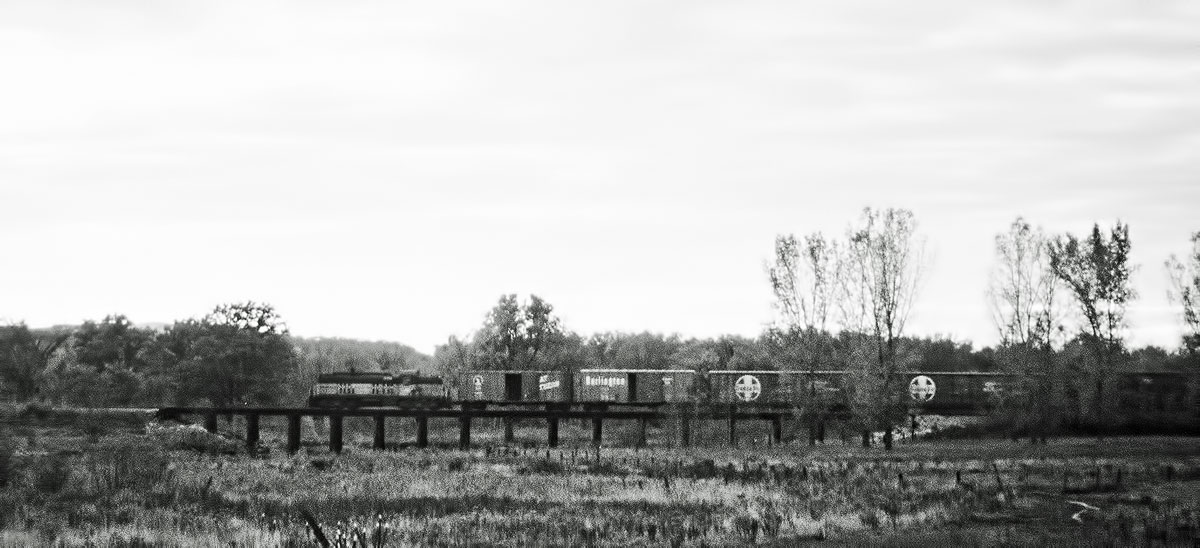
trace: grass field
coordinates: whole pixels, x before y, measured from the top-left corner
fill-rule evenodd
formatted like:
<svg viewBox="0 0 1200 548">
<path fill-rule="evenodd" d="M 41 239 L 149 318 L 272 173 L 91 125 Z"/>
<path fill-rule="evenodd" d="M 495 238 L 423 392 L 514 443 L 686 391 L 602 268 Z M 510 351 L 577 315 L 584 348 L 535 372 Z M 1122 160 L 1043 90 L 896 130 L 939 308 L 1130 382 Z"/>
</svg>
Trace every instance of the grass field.
<svg viewBox="0 0 1200 548">
<path fill-rule="evenodd" d="M 1200 538 L 1200 438 L 1065 438 L 1041 445 L 995 440 L 908 441 L 890 452 L 839 443 L 810 448 L 805 441 L 771 447 L 749 427 L 739 449 L 721 448 L 715 422 L 711 442 L 688 450 L 670 448 L 671 432 L 652 430 L 650 448 L 589 447 L 587 425 L 569 424 L 562 431 L 564 448 L 545 449 L 543 427 L 518 426 L 519 446 L 502 446 L 498 428 L 476 428 L 479 447 L 466 452 L 448 447 L 458 439 L 453 424 L 433 425 L 431 442 L 445 446 L 422 450 L 401 443 L 386 451 L 371 451 L 369 421 L 347 421 L 347 449 L 339 456 L 325 451 L 322 424 L 305 425 L 305 446 L 297 456 L 282 453 L 282 432 L 265 420 L 261 450 L 249 455 L 236 436 L 215 436 L 195 427 L 150 423 L 137 414 L 114 416 L 33 414 L 13 408 L 5 411 L 0 453 L 0 545 L 221 545 L 316 546 L 318 530 L 334 546 L 727 546 L 746 545 L 921 546 L 1194 545 Z M 606 425 L 606 441 L 619 445 L 633 438 L 632 428 Z M 389 424 L 389 441 L 411 440 L 411 424 Z M 241 434 L 238 424 L 221 421 L 222 432 Z"/>
</svg>

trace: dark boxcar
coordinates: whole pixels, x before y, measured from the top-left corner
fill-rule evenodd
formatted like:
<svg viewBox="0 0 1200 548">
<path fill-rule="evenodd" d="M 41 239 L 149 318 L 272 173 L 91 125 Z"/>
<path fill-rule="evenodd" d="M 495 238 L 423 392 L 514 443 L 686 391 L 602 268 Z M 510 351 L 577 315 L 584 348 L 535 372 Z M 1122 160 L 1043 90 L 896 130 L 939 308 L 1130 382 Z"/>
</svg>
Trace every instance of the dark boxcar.
<svg viewBox="0 0 1200 548">
<path fill-rule="evenodd" d="M 902 377 L 905 381 L 901 388 L 908 393 L 910 401 L 929 410 L 944 410 L 948 411 L 972 408 L 982 408 L 996 403 L 1006 389 L 1012 389 L 1011 376 L 1000 373 L 978 372 L 905 372 Z"/>
<path fill-rule="evenodd" d="M 1194 403 L 1189 403 L 1189 390 L 1192 390 L 1185 375 L 1174 372 L 1139 371 L 1118 374 L 1116 384 L 1120 394 L 1118 404 L 1126 412 L 1133 412 L 1148 418 L 1147 414 L 1162 413 L 1176 413 L 1185 412 L 1189 409 L 1195 409 Z"/>
<path fill-rule="evenodd" d="M 676 402 L 689 401 L 691 398 L 691 391 L 696 375 L 694 371 L 690 370 L 663 370 L 658 373 L 658 378 L 662 385 L 662 399 L 666 402 Z"/>
<path fill-rule="evenodd" d="M 464 371 L 459 378 L 457 395 L 458 399 L 468 401 L 504 401 L 509 393 L 506 389 L 506 384 L 511 384 L 511 380 L 507 383 L 510 373 L 503 371 Z M 519 372 L 517 377 L 518 394 L 520 391 Z"/>
<path fill-rule="evenodd" d="M 796 403 L 793 392 L 794 375 L 784 375 L 777 371 L 710 371 L 709 378 L 712 401 L 726 403 L 763 404 L 783 404 Z"/>
<path fill-rule="evenodd" d="M 695 374 L 693 370 L 648 370 L 626 369 L 585 369 L 576 374 L 576 399 L 582 402 L 607 401 L 653 404 L 687 400 Z"/>
<path fill-rule="evenodd" d="M 631 378 L 630 389 L 631 401 L 641 403 L 660 403 L 664 401 L 664 392 L 663 375 L 661 371 L 657 370 L 651 370 L 649 371 L 636 371 L 629 374 Z"/>
<path fill-rule="evenodd" d="M 532 371 L 523 373 L 523 401 L 532 401 L 557 402 L 566 400 L 567 387 L 563 381 L 564 377 L 563 373 L 555 371 Z"/>
<path fill-rule="evenodd" d="M 629 370 L 625 371 L 628 379 L 630 402 L 653 404 L 668 402 L 686 401 L 689 397 L 689 393 L 695 373 L 691 370 Z"/>
<path fill-rule="evenodd" d="M 843 371 L 828 371 L 820 370 L 814 371 L 792 370 L 779 372 L 779 381 L 778 396 L 774 403 L 785 403 L 801 404 L 811 399 L 828 403 L 836 401 L 840 396 L 845 375 Z"/>
<path fill-rule="evenodd" d="M 460 400 L 471 401 L 511 402 L 526 401 L 545 401 L 550 402 L 563 401 L 566 396 L 562 373 L 542 371 L 466 371 L 459 377 L 457 395 Z"/>
<path fill-rule="evenodd" d="M 803 372 L 802 378 L 806 381 L 802 387 L 806 394 L 808 390 L 818 394 L 824 394 L 828 397 L 835 396 L 843 393 L 843 385 L 847 374 L 843 371 L 816 371 L 814 372 Z"/>
<path fill-rule="evenodd" d="M 631 391 L 631 384 L 637 385 L 638 376 L 629 370 L 605 369 L 582 369 L 575 376 L 575 399 L 579 402 L 629 402 L 631 394 L 636 397 L 637 387 L 633 386 Z"/>
</svg>

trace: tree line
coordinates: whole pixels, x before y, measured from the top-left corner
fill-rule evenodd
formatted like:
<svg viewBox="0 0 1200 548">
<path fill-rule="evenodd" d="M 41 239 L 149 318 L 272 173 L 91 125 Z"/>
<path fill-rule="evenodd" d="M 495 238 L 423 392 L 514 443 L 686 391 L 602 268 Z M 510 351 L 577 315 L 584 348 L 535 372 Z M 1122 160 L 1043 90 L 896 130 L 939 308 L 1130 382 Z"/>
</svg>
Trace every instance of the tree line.
<svg viewBox="0 0 1200 548">
<path fill-rule="evenodd" d="M 483 316 L 481 325 L 465 337 L 452 336 L 429 357 L 399 343 L 294 337 L 272 306 L 250 302 L 218 306 L 203 318 L 180 321 L 160 330 L 137 327 L 121 314 L 67 328 L 31 329 L 20 323 L 0 326 L 0 392 L 11 397 L 80 405 L 245 404 L 300 404 L 321 371 L 416 369 L 454 379 L 465 370 L 555 370 L 569 374 L 585 368 L 732 370 L 848 370 L 843 395 L 859 428 L 889 433 L 907 411 L 904 371 L 1002 371 L 1016 374 L 1017 382 L 1004 391 L 999 417 L 1008 428 L 1038 437 L 1063 429 L 1131 420 L 1113 379 L 1121 371 L 1168 370 L 1190 374 L 1192 413 L 1180 420 L 1195 420 L 1196 375 L 1200 372 L 1200 231 L 1191 236 L 1192 252 L 1183 258 L 1171 256 L 1163 263 L 1186 331 L 1179 348 L 1128 348 L 1126 308 L 1137 297 L 1130 283 L 1137 268 L 1129 263 L 1129 226 L 1119 223 L 1107 230 L 1096 224 L 1088 234 L 1048 234 L 1020 217 L 995 238 L 995 261 L 986 292 L 1000 344 L 977 350 L 968 342 L 910 336 L 905 330 L 928 266 L 923 236 L 910 210 L 868 208 L 840 234 L 779 235 L 764 269 L 778 311 L 772 324 L 756 337 L 727 336 L 701 339 L 654 333 L 576 333 L 563 324 L 548 301 L 536 296 L 503 295 Z M 797 411 L 812 423 L 820 422 L 829 407 L 812 386 Z"/>
<path fill-rule="evenodd" d="M 1128 262 L 1131 243 L 1128 225 L 1118 222 L 1108 231 L 1095 224 L 1087 235 L 1048 235 L 1020 217 L 994 239 L 996 259 L 987 293 L 1001 344 L 982 351 L 999 370 L 1015 374 L 1016 384 L 1003 390 L 996 420 L 1011 430 L 1040 438 L 1065 428 L 1100 430 L 1146 418 L 1148 402 L 1131 402 L 1114 382 L 1115 372 L 1165 368 L 1188 374 L 1188 389 L 1174 416 L 1155 415 L 1153 419 L 1195 424 L 1200 368 L 1200 232 L 1192 234 L 1193 253 L 1183 260 L 1171 255 L 1164 264 L 1172 282 L 1171 301 L 1179 306 L 1186 332 L 1179 347 L 1170 353 L 1154 347 L 1133 351 L 1127 346 L 1127 307 L 1137 296 L 1131 284 L 1136 267 Z M 894 388 L 901 371 L 912 369 L 914 357 L 903 340 L 904 329 L 925 269 L 924 238 L 918 235 L 913 214 L 904 209 L 866 210 L 840 239 L 813 232 L 799 239 L 792 235 L 777 236 L 774 257 L 767 270 L 780 318 L 771 330 L 807 369 L 845 369 L 852 375 L 846 396 L 859 427 L 885 431 L 884 443 L 890 446 L 892 425 L 901 422 L 907 406 L 903 392 Z M 805 412 L 823 413 L 820 404 Z"/>
<path fill-rule="evenodd" d="M 116 314 L 75 326 L 33 329 L 21 323 L 0 326 L 0 394 L 16 399 L 83 406 L 240 405 L 301 405 L 319 373 L 345 370 L 430 369 L 430 358 L 400 343 L 331 338 L 304 338 L 290 335 L 284 321 L 271 305 L 248 302 L 221 305 L 201 318 L 178 321 L 162 329 L 135 326 L 125 315 Z"/>
</svg>

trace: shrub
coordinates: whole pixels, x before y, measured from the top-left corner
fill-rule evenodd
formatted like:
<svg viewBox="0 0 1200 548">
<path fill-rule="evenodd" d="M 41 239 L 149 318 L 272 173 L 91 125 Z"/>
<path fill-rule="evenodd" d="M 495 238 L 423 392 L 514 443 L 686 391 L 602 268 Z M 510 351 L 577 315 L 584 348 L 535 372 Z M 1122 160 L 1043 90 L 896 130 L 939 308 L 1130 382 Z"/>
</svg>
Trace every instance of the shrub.
<svg viewBox="0 0 1200 548">
<path fill-rule="evenodd" d="M 5 431 L 0 431 L 0 488 L 7 487 L 15 476 L 16 470 L 14 455 L 16 446 L 15 442 Z"/>
<path fill-rule="evenodd" d="M 39 402 L 32 402 L 27 404 L 18 412 L 17 417 L 28 421 L 39 422 L 45 422 L 54 416 L 54 410 L 52 406 Z"/>
<path fill-rule="evenodd" d="M 95 443 L 99 441 L 100 437 L 108 433 L 108 429 L 103 419 L 94 413 L 82 413 L 76 419 L 76 424 L 83 432 L 90 443 Z"/>
<path fill-rule="evenodd" d="M 72 470 L 68 457 L 60 454 L 53 454 L 38 461 L 33 473 L 33 485 L 36 490 L 46 494 L 52 494 L 60 492 L 71 480 Z"/>
<path fill-rule="evenodd" d="M 565 468 L 560 462 L 546 459 L 534 459 L 518 467 L 518 472 L 526 474 L 557 474 L 565 472 Z"/>
<path fill-rule="evenodd" d="M 94 483 L 93 487 L 100 493 L 109 493 L 123 489 L 128 489 L 140 492 L 147 492 L 166 477 L 169 463 L 168 457 L 160 448 L 147 445 L 134 445 L 123 443 L 99 447 L 88 453 L 87 464 Z"/>
<path fill-rule="evenodd" d="M 167 449 L 183 449 L 216 454 L 220 453 L 231 454 L 237 452 L 239 444 L 214 433 L 208 431 L 197 425 L 189 425 L 169 426 L 156 423 L 149 423 L 146 428 L 147 435 Z"/>
</svg>

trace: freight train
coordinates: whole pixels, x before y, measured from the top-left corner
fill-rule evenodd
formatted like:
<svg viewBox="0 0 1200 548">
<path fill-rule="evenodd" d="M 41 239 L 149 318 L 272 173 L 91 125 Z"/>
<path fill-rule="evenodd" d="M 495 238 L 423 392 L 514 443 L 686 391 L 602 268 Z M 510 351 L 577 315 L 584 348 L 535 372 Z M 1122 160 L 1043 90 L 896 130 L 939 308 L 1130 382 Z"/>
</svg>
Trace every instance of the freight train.
<svg viewBox="0 0 1200 548">
<path fill-rule="evenodd" d="M 582 369 L 570 374 L 559 371 L 466 371 L 457 376 L 452 386 L 436 376 L 423 376 L 414 370 L 391 372 L 350 372 L 322 374 L 310 394 L 309 406 L 346 408 L 371 407 L 445 408 L 457 405 L 472 406 L 526 404 L 633 405 L 650 407 L 681 402 L 696 402 L 771 407 L 791 407 L 814 401 L 837 406 L 844 398 L 844 384 L 853 378 L 844 371 L 728 371 L 600 369 Z M 913 406 L 931 412 L 986 408 L 1000 400 L 1006 390 L 1017 385 L 1012 374 L 984 372 L 903 372 L 895 388 L 907 393 Z M 1159 409 L 1177 407 L 1186 398 L 1187 384 L 1182 374 L 1141 372 L 1117 375 L 1122 399 L 1142 402 Z"/>
</svg>

